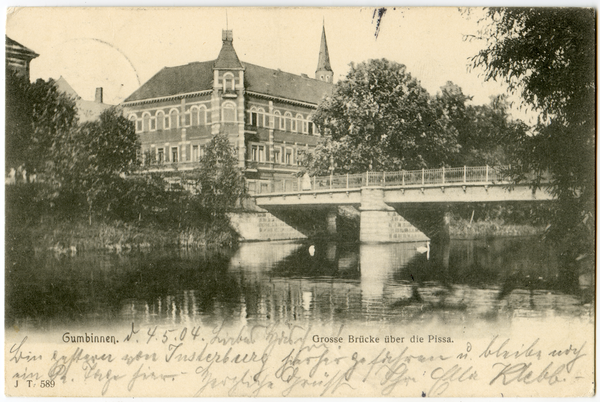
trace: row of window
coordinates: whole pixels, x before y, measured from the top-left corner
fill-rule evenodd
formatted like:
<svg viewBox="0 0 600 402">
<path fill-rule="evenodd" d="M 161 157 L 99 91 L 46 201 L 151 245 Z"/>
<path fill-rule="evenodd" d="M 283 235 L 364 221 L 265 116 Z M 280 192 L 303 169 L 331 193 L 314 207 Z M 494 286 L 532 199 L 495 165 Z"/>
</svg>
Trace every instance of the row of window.
<svg viewBox="0 0 600 402">
<path fill-rule="evenodd" d="M 155 150 L 149 151 L 144 155 L 144 164 L 159 163 L 175 163 L 187 161 L 197 162 L 203 158 L 205 154 L 205 146 L 191 145 L 191 154 L 184 156 L 180 154 L 180 150 L 178 146 L 166 147 L 159 147 Z M 299 150 L 295 153 L 293 148 L 275 146 L 273 149 L 273 162 L 279 164 L 292 165 L 298 163 L 298 159 L 305 150 Z M 264 145 L 255 144 L 249 146 L 249 151 L 250 160 L 256 162 L 267 162 L 267 157 L 266 152 L 268 148 Z"/>
<path fill-rule="evenodd" d="M 205 146 L 193 145 L 191 147 L 191 155 L 186 155 L 186 158 L 179 154 L 179 146 L 165 147 L 159 147 L 154 150 L 147 152 L 144 157 L 144 163 L 149 164 L 153 162 L 158 163 L 164 163 L 171 162 L 173 163 L 184 162 L 184 158 L 188 161 L 198 161 L 205 155 Z"/>
<path fill-rule="evenodd" d="M 169 114 L 166 114 L 162 111 L 158 111 L 155 116 L 151 116 L 149 112 L 144 112 L 142 118 L 138 118 L 135 114 L 131 114 L 129 119 L 135 122 L 136 128 L 136 132 L 144 132 L 161 130 L 165 130 L 173 128 L 185 127 L 211 124 L 211 115 L 204 106 L 198 108 L 195 106 L 181 116 L 179 110 L 174 108 L 170 110 Z M 224 106 L 223 118 L 227 121 L 235 121 L 235 109 L 231 107 L 228 108 Z"/>
<path fill-rule="evenodd" d="M 191 109 L 183 114 L 180 114 L 178 109 L 174 108 L 166 115 L 162 110 L 158 111 L 155 116 L 151 116 L 149 112 L 144 112 L 141 118 L 138 118 L 136 114 L 130 114 L 129 119 L 135 123 L 136 132 L 148 132 L 162 130 L 175 129 L 181 127 L 186 127 L 211 124 L 211 115 L 205 106 L 198 107 L 194 105 Z M 248 120 L 251 126 L 260 127 L 277 128 L 280 130 L 292 132 L 298 132 L 311 135 L 316 133 L 316 128 L 312 121 L 305 119 L 303 115 L 299 114 L 293 117 L 291 113 L 286 111 L 283 116 L 277 109 L 272 116 L 267 114 L 261 109 L 257 109 L 253 108 L 248 114 Z M 234 123 L 237 121 L 236 114 L 236 105 L 232 102 L 227 102 L 222 105 L 221 121 L 225 123 L 229 122 Z"/>
<path fill-rule="evenodd" d="M 261 109 L 256 110 L 251 110 L 248 114 L 248 120 L 251 126 L 259 127 L 276 128 L 283 131 L 295 132 L 299 132 L 310 135 L 315 134 L 316 131 L 313 122 L 309 120 L 305 120 L 301 114 L 297 114 L 295 119 L 290 112 L 286 112 L 283 117 L 279 111 L 275 111 L 271 117 Z M 272 125 L 270 118 L 273 119 Z"/>
<path fill-rule="evenodd" d="M 277 164 L 282 164 L 289 165 L 298 164 L 301 156 L 306 151 L 302 150 L 297 150 L 295 153 L 293 148 L 273 146 L 273 162 Z M 268 158 L 266 154 L 267 148 L 265 145 L 255 144 L 250 144 L 248 151 L 250 160 L 254 162 L 267 162 Z"/>
</svg>

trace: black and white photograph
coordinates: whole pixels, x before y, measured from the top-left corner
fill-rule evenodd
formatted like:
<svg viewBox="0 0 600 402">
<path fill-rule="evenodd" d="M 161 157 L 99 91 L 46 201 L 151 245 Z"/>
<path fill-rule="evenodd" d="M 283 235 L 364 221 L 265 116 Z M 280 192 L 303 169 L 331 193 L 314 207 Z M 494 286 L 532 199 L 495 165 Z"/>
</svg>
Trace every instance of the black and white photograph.
<svg viewBox="0 0 600 402">
<path fill-rule="evenodd" d="M 596 10 L 592 8 L 416 7 L 7 7 L 5 42 L 5 297 L 4 364 L 5 396 L 41 397 L 587 397 L 595 395 L 596 199 Z"/>
</svg>

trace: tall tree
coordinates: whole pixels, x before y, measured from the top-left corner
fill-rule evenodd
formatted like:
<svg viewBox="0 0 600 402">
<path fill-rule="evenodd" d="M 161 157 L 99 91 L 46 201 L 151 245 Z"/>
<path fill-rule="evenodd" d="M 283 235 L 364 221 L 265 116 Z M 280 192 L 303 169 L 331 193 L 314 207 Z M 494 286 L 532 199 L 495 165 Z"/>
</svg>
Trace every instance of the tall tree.
<svg viewBox="0 0 600 402">
<path fill-rule="evenodd" d="M 43 171 L 51 155 L 50 152 L 60 137 L 68 134 L 77 124 L 77 110 L 74 101 L 58 91 L 53 80 L 45 81 L 40 79 L 32 84 L 24 77 L 18 75 L 8 70 L 6 76 L 6 109 L 5 142 L 6 140 L 5 165 L 7 171 L 11 169 L 24 168 L 27 172 L 28 176 Z"/>
<path fill-rule="evenodd" d="M 347 77 L 336 84 L 334 95 L 321 103 L 313 119 L 322 132 L 330 137 L 327 143 L 319 148 L 311 170 L 321 173 L 333 162 L 336 172 L 353 172 L 369 170 L 414 169 L 428 167 L 437 167 L 449 163 L 453 154 L 458 153 L 457 133 L 447 118 L 427 92 L 407 70 L 405 66 L 385 59 L 380 59 L 351 65 Z"/>
<path fill-rule="evenodd" d="M 120 175 L 131 172 L 138 164 L 139 142 L 132 122 L 125 118 L 117 107 L 106 109 L 100 116 L 99 120 L 84 123 L 77 128 L 70 130 L 68 134 L 60 136 L 52 150 L 52 163 L 48 178 L 54 181 L 63 193 L 68 192 L 72 198 L 80 197 L 85 199 L 90 220 L 94 212 L 102 215 L 106 210 L 110 210 L 111 206 L 116 199 L 121 180 Z"/>
<path fill-rule="evenodd" d="M 207 145 L 199 167 L 196 172 L 197 180 L 197 184 L 199 191 L 200 206 L 214 217 L 222 218 L 225 212 L 234 207 L 245 195 L 245 184 L 243 175 L 237 165 L 237 159 L 234 149 L 226 135 L 219 134 L 213 137 Z"/>
<path fill-rule="evenodd" d="M 511 91 L 520 94 L 530 108 L 541 113 L 535 134 L 520 152 L 521 174 L 531 171 L 548 171 L 552 178 L 552 189 L 558 200 L 552 235 L 562 240 L 566 240 L 572 253 L 593 252 L 595 212 L 595 105 L 596 16 L 594 9 L 574 8 L 488 8 L 477 37 L 486 41 L 486 47 L 471 59 L 474 67 L 483 69 L 487 80 L 503 79 L 507 82 Z"/>
</svg>

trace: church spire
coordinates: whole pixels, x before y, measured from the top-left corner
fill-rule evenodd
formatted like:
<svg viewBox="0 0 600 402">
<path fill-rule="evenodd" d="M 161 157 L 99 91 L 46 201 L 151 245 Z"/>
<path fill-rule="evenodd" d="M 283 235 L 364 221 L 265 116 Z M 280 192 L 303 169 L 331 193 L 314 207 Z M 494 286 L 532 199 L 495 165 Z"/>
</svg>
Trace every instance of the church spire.
<svg viewBox="0 0 600 402">
<path fill-rule="evenodd" d="M 323 26 L 321 41 L 317 68 L 315 74 L 315 79 L 328 82 L 332 82 L 333 78 L 333 72 L 331 68 L 328 50 L 327 44 L 324 23 Z"/>
</svg>

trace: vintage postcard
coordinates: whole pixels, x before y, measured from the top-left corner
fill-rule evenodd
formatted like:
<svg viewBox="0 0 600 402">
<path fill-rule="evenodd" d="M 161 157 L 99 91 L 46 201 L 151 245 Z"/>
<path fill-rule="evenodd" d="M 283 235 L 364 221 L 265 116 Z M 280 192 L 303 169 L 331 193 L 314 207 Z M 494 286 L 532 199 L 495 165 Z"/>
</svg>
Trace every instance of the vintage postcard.
<svg viewBox="0 0 600 402">
<path fill-rule="evenodd" d="M 151 397 L 581 397 L 595 395 L 595 105 L 596 15 L 591 9 L 391 8 L 77 8 L 8 7 L 6 18 L 5 177 L 5 396 Z"/>
</svg>

